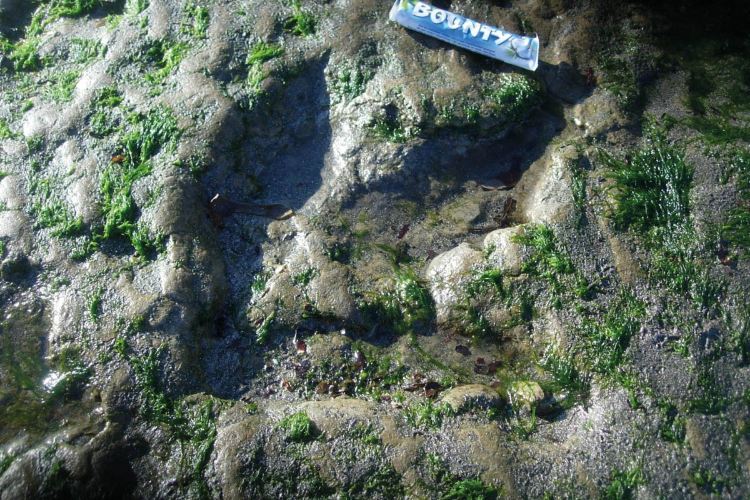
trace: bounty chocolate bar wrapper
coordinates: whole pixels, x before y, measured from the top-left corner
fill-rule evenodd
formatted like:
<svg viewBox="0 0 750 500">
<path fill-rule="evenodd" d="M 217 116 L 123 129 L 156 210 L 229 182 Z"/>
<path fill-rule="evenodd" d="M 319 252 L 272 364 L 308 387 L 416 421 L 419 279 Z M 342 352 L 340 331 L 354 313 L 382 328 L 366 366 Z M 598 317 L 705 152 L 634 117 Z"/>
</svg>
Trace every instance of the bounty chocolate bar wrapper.
<svg viewBox="0 0 750 500">
<path fill-rule="evenodd" d="M 415 0 L 396 0 L 390 12 L 390 19 L 406 27 L 471 51 L 533 71 L 538 68 L 539 36 L 532 37 L 517 35 L 503 30 Z"/>
</svg>

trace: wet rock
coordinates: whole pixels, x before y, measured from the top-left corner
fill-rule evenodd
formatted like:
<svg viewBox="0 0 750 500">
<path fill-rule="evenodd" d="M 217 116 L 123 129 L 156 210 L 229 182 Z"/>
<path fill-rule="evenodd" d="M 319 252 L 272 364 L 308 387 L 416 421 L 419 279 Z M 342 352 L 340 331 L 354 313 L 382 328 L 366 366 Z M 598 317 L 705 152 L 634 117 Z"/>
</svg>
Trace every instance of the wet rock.
<svg viewBox="0 0 750 500">
<path fill-rule="evenodd" d="M 624 113 L 617 99 L 618 78 L 639 90 L 655 77 L 643 103 L 649 115 L 678 117 L 668 141 L 688 145 L 686 158 L 696 167 L 689 212 L 698 232 L 710 234 L 736 202 L 735 179 L 720 184 L 721 158 L 701 158 L 698 126 L 731 109 L 727 102 L 744 89 L 741 73 L 730 88 L 701 89 L 701 73 L 715 70 L 696 50 L 684 69 L 679 57 L 659 59 L 671 67 L 662 74 L 639 56 L 655 54 L 642 41 L 683 21 L 684 8 L 665 25 L 643 1 L 610 11 L 600 2 L 453 2 L 450 9 L 515 30 L 537 31 L 542 41 L 542 66 L 529 74 L 389 23 L 386 5 L 375 0 L 278 2 L 209 2 L 201 16 L 185 11 L 191 2 L 151 0 L 143 12 L 122 11 L 142 3 L 105 0 L 93 12 L 52 21 L 39 32 L 41 67 L 16 73 L 7 55 L 0 55 L 0 249 L 0 403 L 0 408 L 30 408 L 36 425 L 0 421 L 2 468 L 1 497 L 301 498 L 343 495 L 388 498 L 436 496 L 434 464 L 445 462 L 444 481 L 478 478 L 510 497 L 602 495 L 637 450 L 646 481 L 627 494 L 651 497 L 690 496 L 685 476 L 696 462 L 722 474 L 721 496 L 747 497 L 747 471 L 725 465 L 747 462 L 743 436 L 746 368 L 725 357 L 726 324 L 703 314 L 687 333 L 665 328 L 664 297 L 640 266 L 652 257 L 639 234 L 612 228 L 597 149 L 641 142 L 641 109 Z M 609 387 L 573 359 L 592 389 L 584 401 L 573 391 L 545 395 L 537 380 L 566 373 L 566 359 L 538 368 L 549 345 L 574 354 L 624 287 L 648 305 L 619 365 L 647 385 L 634 412 L 623 389 Z M 595 297 L 575 297 L 564 279 L 561 308 L 549 305 L 550 277 L 519 276 L 526 250 L 512 240 L 529 222 L 551 224 L 579 273 L 597 286 Z M 150 172 L 119 193 L 117 212 L 107 213 L 104 170 L 109 164 L 124 172 L 138 137 L 123 138 L 139 114 L 159 106 L 172 108 L 181 132 L 140 165 Z M 410 288 L 393 293 L 394 261 L 426 281 L 438 312 L 413 332 L 399 324 Z M 690 406 L 696 359 L 711 366 L 718 387 L 731 393 L 719 415 L 682 414 Z M 438 429 L 412 429 L 404 417 L 404 409 L 424 397 L 446 403 L 460 414 Z M 0 28 L 13 45 L 20 40 L 36 5 L 18 0 L 0 0 Z M 741 296 L 748 269 L 739 251 L 721 241 L 721 278 L 732 295 Z M 586 221 L 572 228 L 572 160 L 588 157 Z M 663 415 L 656 408 L 668 398 L 686 419 L 687 448 L 659 439 Z M 117 89 L 124 101 L 103 111 L 121 127 L 110 134 L 92 133 L 96 97 L 104 85 Z M 281 417 L 304 410 L 321 433 L 308 443 L 291 443 L 279 427 Z M 468 297 L 467 282 L 490 266 L 502 272 L 504 291 Z M 91 378 L 34 407 L 43 379 L 67 382 L 81 365 Z M 482 335 L 459 339 L 450 321 L 460 306 Z M 72 46 L 82 40 L 106 44 L 106 53 L 78 63 Z M 209 388 L 215 399 L 211 413 L 191 416 L 170 410 L 206 400 Z M 56 237 L 52 229 L 69 215 L 83 220 L 80 234 Z M 488 420 L 484 411 L 507 402 L 514 404 L 513 422 Z M 378 298 L 378 328 L 361 324 L 360 309 Z M 290 19 L 314 18 L 315 32 L 306 37 L 290 32 Z M 132 239 L 164 237 L 149 256 L 135 254 Z M 105 215 L 127 218 L 108 239 L 100 234 Z M 534 299 L 533 313 L 518 325 L 520 295 Z M 727 126 L 740 132 L 734 146 L 741 147 L 744 117 L 734 110 Z M 294 209 L 294 218 L 270 222 L 265 218 L 283 206 Z M 692 334 L 688 357 L 677 356 L 671 346 Z M 162 403 L 167 415 L 147 416 L 147 403 Z M 268 317 L 273 318 L 266 343 L 258 330 Z M 551 419 L 533 427 L 530 409 Z M 40 215 L 38 202 L 48 196 L 52 210 Z M 747 58 L 729 55 L 726 72 Z M 216 192 L 231 203 L 220 206 L 209 204 Z M 506 427 L 528 436 L 526 440 L 504 436 Z M 160 84 L 152 74 L 174 63 Z M 729 41 L 721 51 L 742 50 Z M 76 80 L 58 86 L 61 74 Z"/>
<path fill-rule="evenodd" d="M 494 267 L 510 275 L 518 275 L 521 271 L 521 265 L 523 261 L 523 246 L 514 242 L 513 238 L 523 233 L 523 226 L 516 226 L 509 228 L 499 229 L 490 233 L 485 237 L 483 245 L 485 250 L 488 254 L 487 261 Z"/>
<path fill-rule="evenodd" d="M 474 457 L 475 470 L 486 484 L 502 486 L 506 494 L 513 496 L 515 488 L 512 478 L 513 470 L 512 459 L 503 443 L 507 438 L 497 425 L 492 423 L 486 424 L 481 424 L 462 422 L 460 426 L 448 434 L 447 439 L 451 442 L 446 453 L 448 457 L 467 454 Z"/>
<path fill-rule="evenodd" d="M 578 127 L 582 129 L 585 135 L 595 137 L 617 129 L 627 123 L 627 118 L 623 116 L 622 112 L 614 98 L 606 93 L 602 92 L 597 92 L 590 98 L 579 104 L 573 108 L 573 119 Z"/>
<path fill-rule="evenodd" d="M 33 281 L 36 273 L 35 264 L 25 255 L 20 255 L 16 254 L 11 256 L 3 261 L 0 265 L 0 276 L 1 278 L 10 282 L 19 284 Z"/>
<path fill-rule="evenodd" d="M 383 443 L 387 448 L 390 461 L 396 471 L 405 477 L 407 481 L 411 480 L 414 481 L 419 479 L 415 469 L 416 458 L 423 452 L 423 447 L 425 440 L 424 436 L 404 436 L 398 429 L 397 421 L 391 416 L 384 416 L 381 420 L 383 427 L 383 431 L 381 437 Z"/>
<path fill-rule="evenodd" d="M 577 155 L 575 149 L 569 147 L 564 149 L 556 148 L 549 148 L 542 157 L 530 167 L 530 173 L 536 174 L 528 180 L 530 189 L 521 202 L 526 220 L 537 223 L 551 223 L 562 220 L 571 209 L 573 201 L 570 186 L 570 171 L 568 167 L 568 162 Z"/>
<path fill-rule="evenodd" d="M 251 445 L 261 425 L 261 417 L 251 416 L 232 424 L 223 426 L 218 430 L 213 453 L 212 452 L 215 474 L 212 482 L 221 492 L 225 498 L 239 499 L 244 498 L 243 481 L 246 465 L 245 461 L 252 458 L 247 455 L 252 450 Z"/>
<path fill-rule="evenodd" d="M 514 381 L 509 387 L 507 391 L 509 400 L 514 404 L 528 408 L 536 407 L 539 403 L 543 401 L 545 397 L 544 391 L 538 383 L 533 381 Z"/>
<path fill-rule="evenodd" d="M 490 387 L 479 384 L 468 384 L 455 387 L 445 392 L 441 397 L 441 401 L 447 404 L 456 412 L 460 412 L 475 409 L 487 409 L 500 406 L 502 400 L 497 391 Z"/>
<path fill-rule="evenodd" d="M 469 278 L 471 268 L 482 261 L 482 254 L 464 242 L 457 247 L 434 258 L 427 268 L 426 275 L 431 293 L 436 306 L 436 311 L 438 322 L 445 322 L 449 320 L 455 306 L 461 298 L 461 284 Z"/>
<path fill-rule="evenodd" d="M 317 334 L 307 339 L 307 354 L 315 365 L 323 362 L 327 362 L 333 365 L 340 365 L 348 361 L 353 355 L 350 348 L 351 344 L 351 340 L 346 336 L 338 332 L 333 332 L 326 334 Z"/>
<path fill-rule="evenodd" d="M 705 459 L 708 454 L 708 450 L 710 447 L 708 443 L 710 439 L 706 434 L 704 426 L 703 418 L 698 416 L 687 419 L 685 426 L 685 437 L 686 441 L 690 446 L 697 459 Z"/>
<path fill-rule="evenodd" d="M 354 422 L 368 423 L 372 417 L 375 407 L 372 402 L 346 397 L 339 398 L 323 401 L 312 401 L 301 404 L 298 408 L 307 414 L 321 433 L 331 439 L 346 432 Z"/>
</svg>

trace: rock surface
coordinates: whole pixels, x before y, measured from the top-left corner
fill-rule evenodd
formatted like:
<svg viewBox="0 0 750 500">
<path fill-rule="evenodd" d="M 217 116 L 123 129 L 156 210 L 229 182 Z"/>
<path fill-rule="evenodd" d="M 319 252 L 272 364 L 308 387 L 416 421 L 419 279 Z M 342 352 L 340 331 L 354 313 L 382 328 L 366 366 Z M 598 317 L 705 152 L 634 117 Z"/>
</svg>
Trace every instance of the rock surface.
<svg viewBox="0 0 750 500">
<path fill-rule="evenodd" d="M 518 32 L 537 32 L 542 42 L 540 70 L 524 72 L 397 26 L 387 20 L 388 3 L 372 0 L 302 0 L 298 2 L 152 0 L 0 2 L 0 498 L 240 498 L 749 497 L 750 493 L 750 241 L 750 111 L 746 5 L 685 3 L 677 13 L 668 2 L 523 0 L 516 2 L 442 2 L 452 10 Z"/>
</svg>

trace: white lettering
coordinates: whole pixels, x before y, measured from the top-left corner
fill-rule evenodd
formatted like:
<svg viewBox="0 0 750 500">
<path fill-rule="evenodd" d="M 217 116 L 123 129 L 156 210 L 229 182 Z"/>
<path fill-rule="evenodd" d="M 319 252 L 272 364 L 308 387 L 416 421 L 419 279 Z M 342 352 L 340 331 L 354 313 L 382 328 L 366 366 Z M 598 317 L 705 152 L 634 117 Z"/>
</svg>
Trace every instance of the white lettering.
<svg viewBox="0 0 750 500">
<path fill-rule="evenodd" d="M 499 30 L 493 30 L 492 33 L 493 36 L 497 37 L 497 40 L 494 42 L 498 45 L 500 45 L 507 41 L 507 40 L 511 38 L 511 34 L 505 33 L 503 31 Z"/>
<path fill-rule="evenodd" d="M 484 40 L 489 40 L 490 35 L 492 31 L 492 28 L 486 25 L 481 26 L 482 38 Z"/>
<path fill-rule="evenodd" d="M 468 19 L 464 22 L 463 29 L 464 34 L 470 33 L 472 37 L 477 37 L 479 33 L 481 27 L 481 23 Z"/>
<path fill-rule="evenodd" d="M 433 23 L 438 24 L 442 24 L 446 19 L 447 15 L 445 11 L 438 9 L 436 9 L 432 11 L 431 15 L 431 19 Z"/>
<path fill-rule="evenodd" d="M 426 17 L 430 14 L 431 10 L 431 6 L 421 2 L 417 2 L 413 10 L 413 15 L 420 17 Z"/>
<path fill-rule="evenodd" d="M 460 28 L 462 23 L 462 18 L 452 13 L 448 13 L 447 16 L 448 20 L 447 25 L 448 28 L 454 30 Z"/>
</svg>

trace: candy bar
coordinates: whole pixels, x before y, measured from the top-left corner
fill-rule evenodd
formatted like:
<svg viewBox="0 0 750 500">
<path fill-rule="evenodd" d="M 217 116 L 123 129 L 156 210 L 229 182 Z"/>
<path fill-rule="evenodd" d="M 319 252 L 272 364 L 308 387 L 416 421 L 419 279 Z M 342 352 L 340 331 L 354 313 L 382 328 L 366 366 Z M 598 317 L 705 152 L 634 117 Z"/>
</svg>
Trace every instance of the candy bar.
<svg viewBox="0 0 750 500">
<path fill-rule="evenodd" d="M 471 51 L 533 71 L 538 67 L 539 36 L 530 37 L 513 34 L 503 30 L 415 0 L 396 0 L 390 12 L 390 19 L 406 27 Z"/>
</svg>

